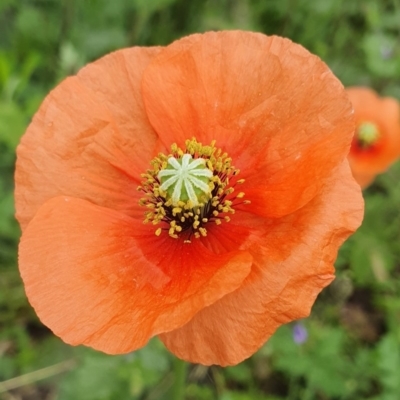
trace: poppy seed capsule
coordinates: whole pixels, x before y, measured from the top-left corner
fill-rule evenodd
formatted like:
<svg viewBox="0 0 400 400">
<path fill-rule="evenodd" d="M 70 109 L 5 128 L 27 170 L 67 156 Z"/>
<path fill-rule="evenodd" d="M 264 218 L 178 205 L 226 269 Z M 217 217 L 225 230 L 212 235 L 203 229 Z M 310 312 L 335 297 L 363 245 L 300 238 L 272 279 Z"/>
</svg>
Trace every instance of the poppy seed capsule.
<svg viewBox="0 0 400 400">
<path fill-rule="evenodd" d="M 211 188 L 209 184 L 210 179 L 213 175 L 212 171 L 206 167 L 206 161 L 202 158 L 193 159 L 190 154 L 184 154 L 182 158 L 169 157 L 167 167 L 159 172 L 157 176 L 161 183 L 160 190 L 166 191 L 174 206 L 178 206 L 180 201 L 186 202 L 190 200 L 195 207 L 199 204 L 199 197 L 204 198 L 204 194 L 210 196 L 211 192 Z"/>
<path fill-rule="evenodd" d="M 356 131 L 356 135 L 358 144 L 361 148 L 369 148 L 376 144 L 380 137 L 380 133 L 379 129 L 377 125 L 371 122 L 362 122 L 358 127 Z"/>
</svg>

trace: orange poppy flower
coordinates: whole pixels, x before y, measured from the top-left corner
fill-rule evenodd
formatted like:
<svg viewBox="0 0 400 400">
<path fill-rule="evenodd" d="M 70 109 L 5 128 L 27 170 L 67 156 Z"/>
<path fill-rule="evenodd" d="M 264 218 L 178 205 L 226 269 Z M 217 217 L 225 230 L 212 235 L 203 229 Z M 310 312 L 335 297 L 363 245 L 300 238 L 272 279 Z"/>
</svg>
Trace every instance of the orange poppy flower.
<svg viewBox="0 0 400 400">
<path fill-rule="evenodd" d="M 83 68 L 77 75 L 66 79 L 47 96 L 18 146 L 16 173 L 16 212 L 23 231 L 19 251 L 19 265 L 28 298 L 42 321 L 67 343 L 87 345 L 111 354 L 130 352 L 143 346 L 156 334 L 177 357 L 197 363 L 228 365 L 237 363 L 253 354 L 281 324 L 307 316 L 318 293 L 335 278 L 333 265 L 339 245 L 360 225 L 363 207 L 360 190 L 353 179 L 346 159 L 354 129 L 351 106 L 341 84 L 321 60 L 287 39 L 248 32 L 234 31 L 191 35 L 163 48 L 133 48 L 117 51 Z"/>
<path fill-rule="evenodd" d="M 397 100 L 389 97 L 383 98 L 379 97 L 373 90 L 362 87 L 350 87 L 346 89 L 354 108 L 356 124 L 356 130 L 349 155 L 349 161 L 354 176 L 358 183 L 364 188 L 370 184 L 374 179 L 376 175 L 384 171 L 395 161 L 400 157 L 400 108 Z"/>
</svg>

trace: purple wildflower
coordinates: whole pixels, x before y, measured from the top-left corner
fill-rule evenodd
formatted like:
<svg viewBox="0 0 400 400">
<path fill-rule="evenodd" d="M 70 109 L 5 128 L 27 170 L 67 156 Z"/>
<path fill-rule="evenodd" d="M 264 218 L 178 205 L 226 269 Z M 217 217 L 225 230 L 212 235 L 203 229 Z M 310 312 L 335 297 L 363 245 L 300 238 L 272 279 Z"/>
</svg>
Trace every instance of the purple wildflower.
<svg viewBox="0 0 400 400">
<path fill-rule="evenodd" d="M 294 342 L 298 344 L 302 344 L 306 341 L 308 337 L 308 333 L 306 328 L 305 328 L 304 324 L 300 322 L 296 322 L 293 327 L 293 338 Z"/>
</svg>

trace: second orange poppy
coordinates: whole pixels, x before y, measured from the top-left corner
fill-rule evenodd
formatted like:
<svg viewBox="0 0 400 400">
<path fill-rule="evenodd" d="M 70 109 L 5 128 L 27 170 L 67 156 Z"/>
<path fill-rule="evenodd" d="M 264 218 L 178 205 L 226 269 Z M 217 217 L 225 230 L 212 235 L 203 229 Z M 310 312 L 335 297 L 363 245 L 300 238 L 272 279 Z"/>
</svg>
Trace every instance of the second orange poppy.
<svg viewBox="0 0 400 400">
<path fill-rule="evenodd" d="M 359 184 L 364 188 L 372 182 L 377 174 L 384 172 L 396 159 L 400 157 L 400 106 L 396 99 L 389 97 L 381 98 L 372 89 L 361 87 L 351 87 L 346 89 L 354 108 L 356 124 L 356 129 L 349 156 L 349 160 L 353 175 Z"/>
</svg>

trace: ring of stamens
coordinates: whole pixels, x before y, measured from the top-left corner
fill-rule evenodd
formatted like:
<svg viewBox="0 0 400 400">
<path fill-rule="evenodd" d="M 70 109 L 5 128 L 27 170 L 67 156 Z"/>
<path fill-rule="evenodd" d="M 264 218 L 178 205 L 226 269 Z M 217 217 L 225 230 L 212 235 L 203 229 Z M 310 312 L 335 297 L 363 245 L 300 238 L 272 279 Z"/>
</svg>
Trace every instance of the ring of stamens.
<svg viewBox="0 0 400 400">
<path fill-rule="evenodd" d="M 141 175 L 143 179 L 142 185 L 137 188 L 145 194 L 140 200 L 140 204 L 148 209 L 144 213 L 144 223 L 151 223 L 159 226 L 154 233 L 158 236 L 166 231 L 172 239 L 183 238 L 185 242 L 190 243 L 191 239 L 207 236 L 207 225 L 211 223 L 219 225 L 224 221 L 229 223 L 231 215 L 235 213 L 234 207 L 240 204 L 250 204 L 249 200 L 243 200 L 244 192 L 234 194 L 236 185 L 242 184 L 245 180 L 236 178 L 240 171 L 233 166 L 231 158 L 220 149 L 215 147 L 215 141 L 205 146 L 193 139 L 185 141 L 186 149 L 182 150 L 175 143 L 171 147 L 171 153 L 167 155 L 161 153 L 151 161 L 152 168 Z"/>
</svg>

